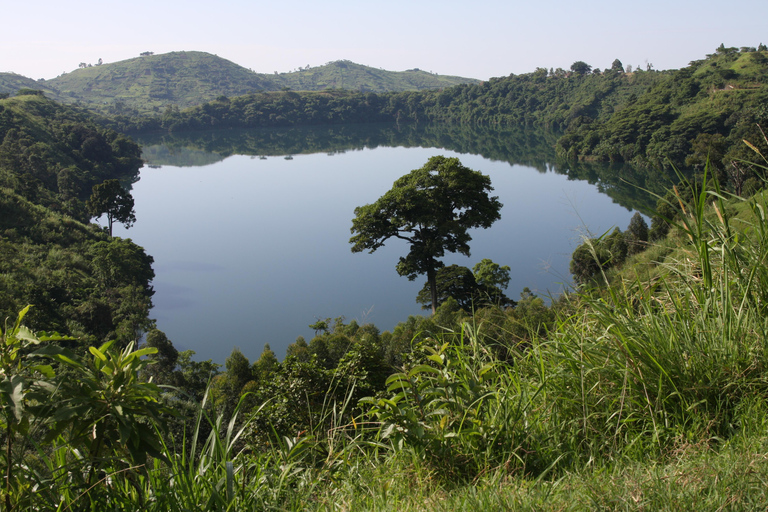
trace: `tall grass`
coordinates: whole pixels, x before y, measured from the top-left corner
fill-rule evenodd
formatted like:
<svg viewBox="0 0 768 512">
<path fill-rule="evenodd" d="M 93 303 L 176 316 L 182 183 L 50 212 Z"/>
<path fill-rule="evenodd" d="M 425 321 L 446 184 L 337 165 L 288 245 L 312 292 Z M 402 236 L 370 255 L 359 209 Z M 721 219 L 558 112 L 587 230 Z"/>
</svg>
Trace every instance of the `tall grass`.
<svg viewBox="0 0 768 512">
<path fill-rule="evenodd" d="M 580 313 L 563 320 L 545 349 L 555 372 L 547 391 L 558 416 L 568 419 L 561 429 L 573 450 L 590 461 L 617 455 L 639 457 L 650 453 L 665 454 L 683 439 L 702 436 L 714 442 L 730 437 L 736 429 L 735 415 L 741 402 L 753 396 L 766 397 L 766 346 L 768 323 L 765 309 L 768 289 L 768 234 L 764 198 L 758 196 L 748 203 L 753 214 L 748 229 L 733 230 L 720 190 L 699 187 L 690 204 L 682 204 L 683 216 L 676 228 L 684 232 L 689 242 L 664 262 L 665 272 L 648 282 L 639 279 L 612 285 L 602 297 L 582 296 Z"/>
<path fill-rule="evenodd" d="M 468 323 L 422 341 L 404 366 L 388 378 L 386 391 L 353 404 L 354 386 L 340 403 L 329 398 L 339 394 L 330 388 L 315 425 L 294 437 L 279 437 L 273 432 L 255 434 L 253 419 L 266 404 L 249 411 L 244 396 L 229 419 L 213 413 L 206 399 L 199 406 L 190 437 L 162 446 L 166 461 L 154 459 L 144 468 L 117 468 L 86 489 L 84 458 L 61 440 L 50 449 L 40 449 L 36 461 L 23 468 L 30 482 L 29 510 L 379 510 L 432 510 L 517 509 L 523 510 L 638 509 L 766 508 L 764 483 L 768 478 L 768 205 L 763 194 L 735 206 L 719 189 L 699 185 L 674 228 L 687 240 L 680 247 L 665 251 L 665 260 L 654 262 L 660 273 L 628 272 L 615 278 L 601 293 L 571 293 L 555 328 L 545 333 L 532 328 L 526 344 L 499 356 L 482 323 Z M 361 413 L 347 421 L 354 406 Z"/>
</svg>

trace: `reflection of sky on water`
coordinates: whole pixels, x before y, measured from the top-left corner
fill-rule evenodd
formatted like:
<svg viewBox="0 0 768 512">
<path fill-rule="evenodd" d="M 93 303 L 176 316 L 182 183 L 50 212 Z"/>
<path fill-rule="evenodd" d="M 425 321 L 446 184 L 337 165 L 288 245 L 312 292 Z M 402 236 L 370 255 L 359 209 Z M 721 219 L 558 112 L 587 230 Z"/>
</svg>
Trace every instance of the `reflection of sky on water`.
<svg viewBox="0 0 768 512">
<path fill-rule="evenodd" d="M 117 226 L 115 235 L 130 237 L 154 257 L 156 274 L 153 316 L 179 350 L 194 349 L 198 358 L 222 362 L 236 345 L 253 361 L 268 342 L 281 359 L 287 346 L 300 336 L 310 339 L 313 333 L 307 326 L 320 318 L 343 316 L 390 330 L 409 315 L 424 314 L 414 299 L 424 280 L 410 281 L 397 275 L 394 265 L 408 250 L 404 242 L 395 239 L 374 253 L 351 254 L 349 240 L 354 207 L 373 202 L 390 188 L 395 179 L 424 164 L 432 155 L 458 156 L 464 165 L 488 174 L 503 206 L 500 220 L 489 229 L 472 231 L 471 258 L 450 254 L 444 261 L 471 267 L 485 257 L 513 269 L 507 294 L 515 299 L 526 285 L 541 295 L 559 291 L 569 281 L 568 262 L 586 227 L 600 234 L 616 225 L 625 230 L 632 214 L 587 183 L 549 172 L 437 149 L 411 148 L 381 148 L 335 154 L 296 155 L 293 160 L 235 156 L 205 167 L 143 169 L 133 191 L 138 222 L 128 232 Z"/>
<path fill-rule="evenodd" d="M 155 280 L 154 284 L 155 294 L 153 298 L 153 315 L 156 317 L 162 317 L 166 311 L 178 310 L 192 307 L 197 303 L 194 299 L 194 287 L 181 285 L 170 283 L 161 278 Z"/>
<path fill-rule="evenodd" d="M 157 273 L 162 273 L 178 271 L 191 272 L 214 272 L 223 270 L 223 267 L 214 263 L 195 261 L 172 261 L 166 263 L 161 266 L 156 265 L 153 267 Z"/>
</svg>

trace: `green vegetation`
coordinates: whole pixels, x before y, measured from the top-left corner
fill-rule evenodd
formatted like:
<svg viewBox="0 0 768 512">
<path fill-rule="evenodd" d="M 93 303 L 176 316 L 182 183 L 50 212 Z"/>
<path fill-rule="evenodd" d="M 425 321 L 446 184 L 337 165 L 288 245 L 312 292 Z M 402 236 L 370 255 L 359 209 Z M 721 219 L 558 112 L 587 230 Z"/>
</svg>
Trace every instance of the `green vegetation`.
<svg viewBox="0 0 768 512">
<path fill-rule="evenodd" d="M 26 89 L 43 91 L 46 96 L 57 99 L 58 94 L 54 89 L 44 86 L 42 81 L 37 81 L 14 73 L 0 72 L 0 99 L 16 94 L 18 91 Z"/>
<path fill-rule="evenodd" d="M 466 83 L 479 83 L 479 80 L 454 76 L 438 75 L 418 69 L 394 72 L 362 65 L 345 60 L 326 63 L 324 66 L 300 68 L 295 72 L 277 74 L 270 78 L 277 87 L 273 90 L 288 88 L 295 91 L 320 91 L 328 89 L 345 89 L 354 91 L 379 93 L 413 91 L 444 88 Z"/>
<path fill-rule="evenodd" d="M 463 83 L 478 83 L 473 79 L 432 74 L 418 69 L 398 72 L 387 71 L 344 61 L 330 62 L 322 66 L 301 68 L 288 73 L 257 73 L 220 57 L 203 52 L 183 51 L 158 55 L 150 54 L 114 63 L 92 65 L 82 64 L 78 69 L 49 80 L 36 81 L 10 73 L 0 73 L 0 92 L 13 94 L 22 88 L 43 90 L 48 96 L 65 103 L 78 103 L 100 113 L 114 115 L 133 113 L 145 115 L 162 112 L 168 107 L 189 108 L 218 98 L 244 95 L 261 91 L 320 91 L 328 89 L 342 89 L 364 92 L 386 92 L 444 88 Z"/>
<path fill-rule="evenodd" d="M 439 259 L 447 252 L 458 252 L 469 257 L 469 229 L 478 227 L 487 228 L 500 217 L 499 211 L 502 206 L 497 197 L 489 197 L 488 193 L 493 190 L 489 178 L 481 173 L 462 166 L 458 159 L 434 156 L 422 167 L 396 180 L 391 189 L 374 203 L 356 208 L 351 230 L 352 252 L 373 251 L 383 246 L 391 237 L 405 240 L 411 245 L 408 255 L 400 258 L 397 269 L 398 274 L 413 280 L 420 274 L 426 274 L 430 290 L 432 312 L 435 312 L 438 300 L 436 271 L 445 265 Z"/>
<path fill-rule="evenodd" d="M 89 428 L 103 403 L 92 398 L 116 389 L 118 375 L 138 375 L 152 364 L 130 349 L 92 348 L 84 359 L 39 337 L 39 349 L 24 357 L 0 397 L 10 414 L 19 397 L 10 391 L 17 371 L 34 371 L 43 391 L 73 398 L 42 408 L 24 408 L 36 431 L 18 440 L 36 440 L 37 452 L 12 444 L 6 502 L 33 510 L 60 507 L 162 510 L 200 509 L 397 510 L 504 508 L 543 510 L 602 508 L 680 510 L 765 508 L 768 442 L 764 297 L 768 292 L 766 195 L 726 202 L 717 191 L 697 186 L 665 241 L 666 255 L 647 258 L 655 246 L 627 259 L 621 278 L 565 296 L 548 308 L 526 291 L 514 309 L 485 308 L 467 315 L 445 302 L 431 318 L 411 319 L 390 334 L 341 320 L 316 322 L 317 335 L 309 344 L 299 339 L 280 363 L 268 347 L 253 365 L 235 350 L 198 405 L 178 418 L 163 413 L 163 402 L 179 407 L 181 392 L 132 381 L 109 417 L 118 430 L 99 430 L 88 446 L 79 445 L 77 433 Z M 137 431 L 145 421 L 159 429 L 131 452 L 119 438 Z M 4 343 L 36 339 L 19 321 L 5 332 Z M 99 385 L 78 386 L 100 369 Z M 33 366 L 40 357 L 65 366 Z M 178 368 L 164 378 L 181 378 L 185 370 Z M 154 346 L 145 352 L 162 365 Z M 74 387 L 58 388 L 63 377 Z M 44 463 L 52 452 L 57 463 Z M 37 484 L 46 492 L 29 492 Z"/>
<path fill-rule="evenodd" d="M 764 122 L 766 115 L 764 105 L 768 96 L 765 79 L 768 72 L 768 59 L 762 51 L 733 52 L 720 50 L 706 59 L 692 62 L 688 67 L 659 78 L 644 94 L 639 94 L 609 118 L 592 117 L 585 119 L 558 142 L 558 151 L 569 157 L 631 162 L 636 165 L 648 165 L 659 168 L 674 164 L 702 168 L 708 156 L 724 184 L 729 181 L 734 189 L 739 188 L 744 180 L 728 175 L 733 170 L 733 162 L 749 156 L 742 140 L 761 140 L 756 125 Z"/>
<path fill-rule="evenodd" d="M 118 180 L 114 179 L 93 186 L 92 193 L 86 204 L 89 214 L 96 218 L 106 215 L 108 220 L 108 234 L 112 236 L 113 221 L 117 221 L 123 224 L 128 228 L 135 222 L 134 201 L 131 195 L 120 184 Z"/>
<path fill-rule="evenodd" d="M 472 270 L 455 264 L 437 269 L 435 277 L 435 283 L 437 295 L 437 304 L 442 304 L 449 300 L 453 300 L 459 308 L 468 312 L 483 306 L 493 305 L 505 307 L 517 304 L 505 295 L 503 290 L 507 288 L 510 278 L 509 273 L 511 269 L 507 266 L 500 266 L 489 259 L 484 259 L 474 266 Z M 417 296 L 417 302 L 423 304 L 423 309 L 432 309 L 432 296 L 429 283 L 426 283 Z"/>
<path fill-rule="evenodd" d="M 336 90 L 313 93 L 280 92 L 251 94 L 234 98 L 221 97 L 204 105 L 186 110 L 169 109 L 153 118 L 124 115 L 115 119 L 115 126 L 127 131 L 176 130 L 197 130 L 215 127 L 241 128 L 379 122 L 480 125 L 497 127 L 536 126 L 561 132 L 556 143 L 558 157 L 575 162 L 581 160 L 630 163 L 637 169 L 670 169 L 672 165 L 700 170 L 709 155 L 722 186 L 736 192 L 755 186 L 754 170 L 741 168 L 737 162 L 747 157 L 742 140 L 761 140 L 756 126 L 766 118 L 768 52 L 753 48 L 735 49 L 721 48 L 715 53 L 680 70 L 658 72 L 651 68 L 627 72 L 617 59 L 606 71 L 594 70 L 586 63 L 576 62 L 570 71 L 539 68 L 533 73 L 495 78 L 476 84 L 463 84 L 438 90 L 378 94 Z"/>
<path fill-rule="evenodd" d="M 761 119 L 763 49 L 721 48 L 706 60 L 676 73 L 653 73 L 650 69 L 629 76 L 618 61 L 598 76 L 583 62 L 572 65 L 572 75 L 560 70 L 451 90 L 439 111 L 420 101 L 439 97 L 446 91 L 410 96 L 405 118 L 507 124 L 523 112 L 523 120 L 567 129 L 557 147 L 563 157 L 616 157 L 653 165 L 652 152 L 675 140 L 681 149 L 676 157 L 703 166 L 661 198 L 649 229 L 641 215 L 633 218 L 625 232 L 615 231 L 587 241 L 573 254 L 578 289 L 547 304 L 525 288 L 514 305 L 504 294 L 509 269 L 485 259 L 472 270 L 441 266 L 444 250 L 469 253 L 467 227 L 490 225 L 500 214 L 489 180 L 455 160 L 438 157 L 399 180 L 377 203 L 356 209 L 352 236 L 353 250 L 375 250 L 392 237 L 406 238 L 412 245 L 397 270 L 404 275 L 427 274 L 432 317 L 411 317 L 388 333 L 344 318 L 317 320 L 309 343 L 301 337 L 280 362 L 268 345 L 253 363 L 234 348 L 222 371 L 212 362 L 194 362 L 190 351 L 179 353 L 150 318 L 152 258 L 130 241 L 85 224 L 91 214 L 109 212 L 96 199 L 117 197 L 125 192 L 116 180 L 131 181 L 140 166 L 138 147 L 130 139 L 98 126 L 87 113 L 51 102 L 33 89 L 0 100 L 0 312 L 16 315 L 0 328 L 0 438 L 5 510 L 421 510 L 591 508 L 646 510 L 765 509 L 768 476 L 768 195 L 761 189 L 768 139 L 760 133 L 742 148 L 730 138 L 753 133 L 747 124 Z M 344 112 L 346 100 L 372 105 L 382 96 L 340 92 L 304 96 L 286 91 L 257 100 L 287 102 L 326 101 L 326 112 Z M 560 95 L 539 107 L 487 102 L 505 86 L 539 84 L 546 94 L 562 86 Z M 179 124 L 226 119 L 254 102 L 222 99 L 188 112 L 167 112 Z M 642 94 L 593 96 L 589 107 L 555 98 L 588 98 L 590 87 L 626 80 L 646 89 Z M 625 137 L 617 154 L 581 152 L 593 137 Z M 674 100 L 678 91 L 706 90 L 699 104 Z M 133 221 L 126 197 L 112 213 L 118 221 Z M 450 95 L 486 89 L 494 93 L 454 102 Z M 290 123 L 313 112 L 284 111 Z M 567 171 L 576 175 L 591 171 L 576 164 Z M 388 97 L 391 114 L 403 96 Z"/>
<path fill-rule="evenodd" d="M 0 100 L 0 186 L 7 192 L 15 193 L 37 204 L 43 205 L 54 211 L 65 213 L 80 221 L 86 221 L 90 218 L 85 207 L 85 200 L 90 196 L 92 187 L 108 179 L 133 180 L 141 167 L 140 148 L 129 138 L 112 130 L 103 128 L 86 112 L 56 103 L 32 91 L 22 95 Z"/>
<path fill-rule="evenodd" d="M 85 206 L 93 186 L 107 180 L 121 179 L 130 181 L 136 177 L 141 162 L 139 146 L 126 137 L 97 125 L 88 114 L 56 103 L 36 93 L 0 100 L 0 295 L 0 312 L 19 311 L 28 304 L 35 305 L 28 317 L 33 322 L 43 324 L 49 329 L 77 337 L 84 344 L 99 344 L 114 338 L 122 346 L 137 339 L 154 324 L 147 316 L 151 305 L 152 258 L 129 240 L 113 239 L 95 225 L 85 225 L 91 216 Z"/>
</svg>

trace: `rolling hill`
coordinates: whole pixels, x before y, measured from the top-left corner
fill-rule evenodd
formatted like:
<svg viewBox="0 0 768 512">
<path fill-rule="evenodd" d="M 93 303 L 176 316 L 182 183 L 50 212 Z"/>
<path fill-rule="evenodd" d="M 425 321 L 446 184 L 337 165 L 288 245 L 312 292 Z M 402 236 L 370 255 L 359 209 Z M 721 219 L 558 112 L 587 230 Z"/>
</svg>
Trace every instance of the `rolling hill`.
<svg viewBox="0 0 768 512">
<path fill-rule="evenodd" d="M 276 91 L 289 89 L 297 91 L 317 91 L 332 88 L 371 92 L 389 92 L 444 88 L 463 83 L 478 83 L 478 80 L 452 76 L 437 75 L 416 69 L 399 72 L 387 71 L 345 61 L 338 61 L 314 68 L 307 67 L 288 73 L 261 74 L 209 53 L 192 51 L 181 51 L 158 55 L 145 55 L 114 63 L 83 67 L 50 80 L 35 81 L 12 73 L 0 73 L 0 92 L 12 93 L 21 88 L 41 89 L 51 98 L 70 103 L 78 102 L 91 109 L 109 113 L 119 113 L 126 110 L 136 110 L 143 113 L 160 112 L 169 105 L 185 108 L 201 104 L 223 96 L 237 96 L 260 91 Z"/>
</svg>

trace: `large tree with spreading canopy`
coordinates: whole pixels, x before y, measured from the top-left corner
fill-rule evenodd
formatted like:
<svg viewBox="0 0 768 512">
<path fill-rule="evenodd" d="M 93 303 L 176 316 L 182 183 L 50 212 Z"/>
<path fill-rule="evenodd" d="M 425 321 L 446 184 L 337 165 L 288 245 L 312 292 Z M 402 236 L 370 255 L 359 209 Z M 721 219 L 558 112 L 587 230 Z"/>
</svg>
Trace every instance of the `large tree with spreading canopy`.
<svg viewBox="0 0 768 512">
<path fill-rule="evenodd" d="M 92 190 L 92 194 L 86 204 L 89 213 L 94 217 L 99 218 L 106 213 L 108 221 L 109 236 L 112 236 L 113 221 L 117 221 L 125 225 L 126 229 L 131 227 L 136 220 L 134 209 L 134 200 L 130 193 L 122 187 L 118 180 L 114 179 L 110 179 L 94 186 Z"/>
<path fill-rule="evenodd" d="M 501 204 L 496 196 L 492 197 L 488 193 L 493 190 L 489 177 L 462 165 L 458 159 L 436 156 L 429 159 L 425 165 L 396 180 L 392 188 L 374 203 L 356 208 L 351 231 L 352 252 L 373 251 L 383 246 L 389 238 L 397 238 L 407 241 L 410 245 L 409 253 L 400 259 L 396 267 L 399 274 L 413 280 L 420 274 L 426 274 L 430 290 L 433 313 L 438 302 L 436 280 L 436 271 L 445 265 L 438 259 L 443 257 L 446 251 L 470 255 L 469 243 L 471 239 L 469 229 L 478 227 L 487 228 L 500 217 Z"/>
</svg>

